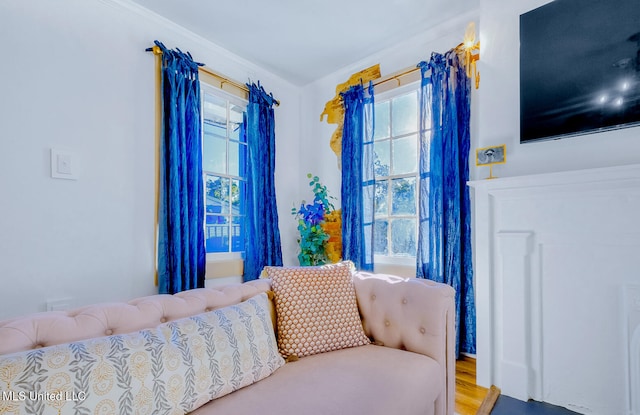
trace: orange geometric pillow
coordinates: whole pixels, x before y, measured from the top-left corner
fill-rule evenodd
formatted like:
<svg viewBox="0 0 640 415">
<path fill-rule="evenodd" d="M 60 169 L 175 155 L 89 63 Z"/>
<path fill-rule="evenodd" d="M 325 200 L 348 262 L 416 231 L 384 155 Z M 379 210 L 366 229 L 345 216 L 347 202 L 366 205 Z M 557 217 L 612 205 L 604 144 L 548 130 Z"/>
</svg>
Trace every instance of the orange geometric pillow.
<svg viewBox="0 0 640 415">
<path fill-rule="evenodd" d="M 350 347 L 365 345 L 370 343 L 364 332 L 357 305 L 354 285 L 352 279 L 352 262 L 347 262 L 316 267 L 264 267 L 265 276 L 272 279 L 272 289 L 274 293 L 277 318 L 277 337 L 279 350 L 284 359 L 293 356 L 301 357 Z"/>
</svg>

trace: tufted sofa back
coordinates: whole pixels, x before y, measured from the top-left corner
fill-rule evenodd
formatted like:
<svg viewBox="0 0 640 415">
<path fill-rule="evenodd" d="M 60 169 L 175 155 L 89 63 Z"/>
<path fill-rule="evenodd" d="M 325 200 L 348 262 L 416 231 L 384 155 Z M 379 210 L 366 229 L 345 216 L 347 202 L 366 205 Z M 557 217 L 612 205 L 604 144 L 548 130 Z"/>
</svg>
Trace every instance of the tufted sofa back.
<svg viewBox="0 0 640 415">
<path fill-rule="evenodd" d="M 453 413 L 455 394 L 455 317 L 454 300 L 455 290 L 450 286 L 423 279 L 405 278 L 390 275 L 355 272 L 354 281 L 358 303 L 366 335 L 385 346 L 427 355 L 435 360 L 440 364 L 442 376 L 446 383 L 446 396 L 436 401 L 436 413 Z"/>
<path fill-rule="evenodd" d="M 195 289 L 172 295 L 154 295 L 135 299 L 125 303 L 107 303 L 91 305 L 68 311 L 44 312 L 0 321 L 0 355 L 115 334 L 122 334 L 155 327 L 160 324 L 239 303 L 272 288 L 269 278 L 216 288 Z M 454 290 L 449 286 L 426 280 L 360 272 L 356 272 L 353 277 L 359 309 L 366 335 L 385 346 L 427 355 L 439 363 L 446 383 L 446 395 L 436 400 L 436 413 L 453 413 L 455 382 L 455 371 Z"/>
<path fill-rule="evenodd" d="M 155 327 L 162 323 L 202 313 L 242 302 L 262 292 L 270 291 L 270 280 L 258 280 L 241 284 L 225 286 L 218 289 L 208 288 L 190 290 L 173 295 L 155 295 L 137 298 L 126 303 L 107 303 L 91 305 L 68 311 L 51 311 L 0 321 L 0 355 L 71 342 L 116 334 L 122 334 Z"/>
</svg>

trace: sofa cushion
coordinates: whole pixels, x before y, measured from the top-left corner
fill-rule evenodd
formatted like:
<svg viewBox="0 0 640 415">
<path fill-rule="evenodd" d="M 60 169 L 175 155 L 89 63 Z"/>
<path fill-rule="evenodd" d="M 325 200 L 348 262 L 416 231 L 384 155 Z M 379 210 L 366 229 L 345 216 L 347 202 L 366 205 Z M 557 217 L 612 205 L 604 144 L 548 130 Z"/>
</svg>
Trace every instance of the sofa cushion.
<svg viewBox="0 0 640 415">
<path fill-rule="evenodd" d="M 374 345 L 368 345 L 309 356 L 287 364 L 269 377 L 259 382 L 211 402 L 196 410 L 193 415 L 223 414 L 244 415 L 256 414 L 271 415 L 352 415 L 356 414 L 379 415 L 429 415 L 434 413 L 434 401 L 443 392 L 444 382 L 440 365 L 429 357 L 415 353 Z"/>
<path fill-rule="evenodd" d="M 357 305 L 355 290 L 352 279 L 352 262 L 347 262 L 316 267 L 265 267 L 264 271 L 271 280 L 275 298 L 277 321 L 278 344 L 280 353 L 286 358 L 292 355 L 301 357 L 344 348 L 369 344 L 369 339 L 365 336 Z"/>
<path fill-rule="evenodd" d="M 132 333 L 92 339 L 7 355 L 0 356 L 0 389 L 7 395 L 16 399 L 0 399 L 0 413 L 11 413 L 64 414 L 118 413 L 185 413 L 193 410 L 214 398 L 223 396 L 266 377 L 285 363 L 278 353 L 270 317 L 267 295 L 263 293 L 242 303 L 164 324 L 157 327 Z"/>
</svg>

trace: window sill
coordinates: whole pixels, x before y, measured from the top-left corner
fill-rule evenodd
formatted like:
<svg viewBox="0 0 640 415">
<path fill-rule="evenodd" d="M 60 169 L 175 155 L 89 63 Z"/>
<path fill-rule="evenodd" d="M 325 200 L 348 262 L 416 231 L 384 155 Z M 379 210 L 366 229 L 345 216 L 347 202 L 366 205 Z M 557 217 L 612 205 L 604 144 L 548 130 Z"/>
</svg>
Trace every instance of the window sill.
<svg viewBox="0 0 640 415">
<path fill-rule="evenodd" d="M 404 257 L 380 256 L 376 255 L 374 258 L 374 272 L 378 273 L 395 275 L 403 277 L 416 277 L 416 257 Z"/>
<path fill-rule="evenodd" d="M 242 277 L 244 269 L 244 261 L 240 254 L 207 254 L 206 268 L 205 275 L 205 279 L 216 279 L 234 277 Z"/>
</svg>

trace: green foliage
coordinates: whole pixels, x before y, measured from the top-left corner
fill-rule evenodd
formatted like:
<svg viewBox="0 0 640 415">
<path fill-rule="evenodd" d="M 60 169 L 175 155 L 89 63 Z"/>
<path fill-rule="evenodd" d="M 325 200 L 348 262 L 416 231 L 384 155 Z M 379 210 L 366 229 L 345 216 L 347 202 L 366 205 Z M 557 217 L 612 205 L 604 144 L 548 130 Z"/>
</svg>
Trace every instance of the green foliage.
<svg viewBox="0 0 640 415">
<path fill-rule="evenodd" d="M 314 193 L 314 199 L 312 204 L 306 204 L 303 200 L 299 208 L 293 207 L 291 212 L 298 221 L 298 229 L 300 236 L 298 240 L 300 251 L 298 255 L 300 265 L 304 266 L 321 265 L 327 263 L 328 259 L 324 249 L 325 243 L 330 237 L 324 230 L 321 225 L 324 220 L 324 216 L 332 211 L 334 207 L 330 200 L 334 198 L 328 195 L 327 187 L 321 184 L 319 177 L 308 173 L 307 178 L 312 179 L 309 183 Z"/>
<path fill-rule="evenodd" d="M 314 202 L 322 205 L 325 214 L 327 214 L 334 210 L 334 205 L 328 200 L 335 198 L 328 196 L 328 192 L 327 187 L 321 184 L 318 176 L 312 176 L 311 172 L 307 174 L 307 175 L 308 178 L 313 179 L 309 183 L 314 193 Z"/>
<path fill-rule="evenodd" d="M 238 206 L 240 199 L 240 190 L 236 180 L 230 181 L 230 179 L 212 176 L 208 176 L 206 183 L 207 195 L 215 198 L 223 202 L 228 201 L 231 197 L 231 201 L 234 206 Z M 231 189 L 229 188 L 229 184 L 231 184 Z"/>
</svg>

